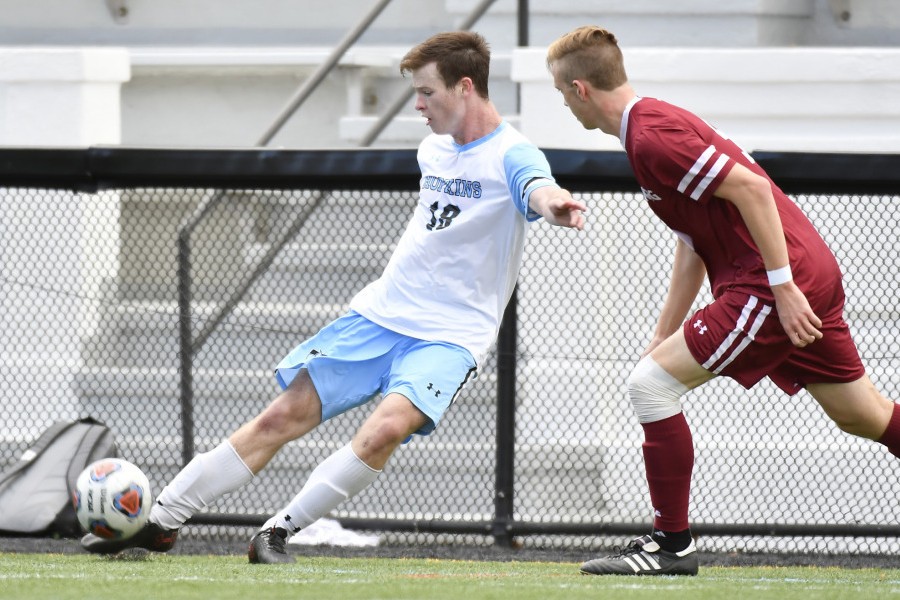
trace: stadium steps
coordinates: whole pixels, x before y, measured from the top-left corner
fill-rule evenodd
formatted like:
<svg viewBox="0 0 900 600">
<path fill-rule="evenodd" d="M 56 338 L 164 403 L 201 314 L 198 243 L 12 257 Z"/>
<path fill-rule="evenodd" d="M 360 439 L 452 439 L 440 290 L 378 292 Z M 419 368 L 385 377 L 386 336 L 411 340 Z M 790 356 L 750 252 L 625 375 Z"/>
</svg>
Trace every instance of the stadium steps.
<svg viewBox="0 0 900 600">
<path fill-rule="evenodd" d="M 83 368 L 73 379 L 73 386 L 80 398 L 83 411 L 105 421 L 125 438 L 142 439 L 148 429 L 155 429 L 154 437 L 181 436 L 180 375 L 177 368 L 128 367 Z M 226 369 L 202 367 L 194 370 L 193 377 L 194 420 L 197 427 L 197 437 L 219 439 L 231 433 L 236 427 L 262 410 L 279 391 L 272 369 Z M 495 375 L 486 374 L 480 376 L 467 387 L 465 395 L 451 409 L 454 420 L 493 418 Z M 489 431 L 493 431 L 493 421 L 486 424 Z"/>
<path fill-rule="evenodd" d="M 251 302 L 239 305 L 208 339 L 195 357 L 195 361 L 217 362 L 226 370 L 231 366 L 272 365 L 298 343 L 316 332 L 325 324 L 346 310 L 345 306 L 333 304 L 315 304 L 297 305 L 274 302 Z M 180 352 L 180 317 L 177 302 L 130 301 L 104 305 L 101 316 L 101 329 L 85 342 L 82 355 L 87 368 L 140 368 L 155 369 L 178 368 Z M 192 310 L 192 329 L 195 337 L 219 310 L 217 303 L 194 303 Z"/>
<path fill-rule="evenodd" d="M 417 438 L 394 455 L 384 477 L 345 509 L 354 514 L 376 505 L 383 518 L 403 518 L 412 506 L 416 511 L 458 515 L 493 509 L 495 469 L 495 376 L 481 375 L 449 411 L 437 433 L 425 438 Z M 181 466 L 181 413 L 177 369 L 96 368 L 82 371 L 74 381 L 85 412 L 113 426 L 124 456 L 139 457 L 156 490 L 172 477 Z M 531 518 L 570 518 L 602 509 L 607 492 L 603 489 L 606 447 L 599 441 L 541 440 L 516 446 L 516 508 Z M 274 511 L 299 489 L 291 482 L 302 482 L 317 463 L 347 441 L 372 408 L 362 408 L 334 419 L 306 438 L 288 444 L 245 492 L 222 500 L 212 512 L 261 513 Z M 264 407 L 278 390 L 269 370 L 227 371 L 202 368 L 194 372 L 194 416 L 197 453 L 212 447 Z M 559 488 L 559 469 L 566 471 L 566 489 Z"/>
</svg>

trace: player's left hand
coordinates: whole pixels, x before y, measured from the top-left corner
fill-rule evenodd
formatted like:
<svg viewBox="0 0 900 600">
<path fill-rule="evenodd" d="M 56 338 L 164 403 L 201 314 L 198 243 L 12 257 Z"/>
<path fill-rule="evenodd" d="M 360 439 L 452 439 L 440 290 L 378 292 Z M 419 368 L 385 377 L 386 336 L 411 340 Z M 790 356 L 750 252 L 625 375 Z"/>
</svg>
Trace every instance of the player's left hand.
<svg viewBox="0 0 900 600">
<path fill-rule="evenodd" d="M 555 212 L 560 225 L 574 228 L 578 230 L 583 230 L 585 222 L 585 212 L 587 208 L 585 204 L 573 199 L 562 204 Z"/>
<path fill-rule="evenodd" d="M 569 195 L 568 198 L 558 197 L 554 197 L 547 207 L 548 213 L 544 215 L 547 220 L 555 225 L 574 228 L 578 230 L 583 230 L 585 222 L 585 218 L 584 214 L 587 209 L 585 204 L 576 200 Z"/>
<path fill-rule="evenodd" d="M 583 231 L 585 220 L 586 204 L 573 198 L 569 191 L 555 186 L 546 186 L 534 190 L 531 194 L 529 202 L 532 209 L 540 214 L 548 222 L 554 225 L 573 228 Z"/>
<path fill-rule="evenodd" d="M 813 312 L 806 297 L 793 281 L 771 287 L 776 301 L 776 309 L 782 326 L 794 346 L 802 348 L 822 338 L 823 334 L 820 329 L 822 325 L 821 319 Z"/>
</svg>

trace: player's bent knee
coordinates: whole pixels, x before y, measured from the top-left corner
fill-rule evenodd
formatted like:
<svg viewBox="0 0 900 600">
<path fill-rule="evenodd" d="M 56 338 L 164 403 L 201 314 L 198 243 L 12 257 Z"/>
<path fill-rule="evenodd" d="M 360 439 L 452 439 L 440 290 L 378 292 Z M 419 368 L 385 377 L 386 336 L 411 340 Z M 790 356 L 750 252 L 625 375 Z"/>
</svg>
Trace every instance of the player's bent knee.
<svg viewBox="0 0 900 600">
<path fill-rule="evenodd" d="M 391 451 L 401 444 L 411 433 L 407 420 L 393 416 L 382 416 L 374 415 L 365 422 L 356 436 L 367 451 L 375 453 L 382 453 L 389 450 Z"/>
<path fill-rule="evenodd" d="M 627 381 L 629 398 L 639 422 L 646 423 L 658 421 L 675 415 L 681 412 L 681 405 L 680 398 L 689 389 L 663 369 L 649 354 L 639 361 L 629 376 Z"/>
<path fill-rule="evenodd" d="M 842 416 L 831 416 L 834 423 L 842 432 L 859 437 L 876 440 L 880 437 L 884 430 L 880 423 L 871 420 L 858 415 L 844 415 Z"/>
</svg>

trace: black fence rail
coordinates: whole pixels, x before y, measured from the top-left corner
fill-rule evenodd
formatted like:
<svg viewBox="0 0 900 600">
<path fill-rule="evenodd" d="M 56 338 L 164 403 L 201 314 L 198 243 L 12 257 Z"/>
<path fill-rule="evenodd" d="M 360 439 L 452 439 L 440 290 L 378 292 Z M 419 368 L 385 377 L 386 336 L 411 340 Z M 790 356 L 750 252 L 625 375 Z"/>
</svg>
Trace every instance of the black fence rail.
<svg viewBox="0 0 900 600">
<path fill-rule="evenodd" d="M 143 467 L 158 488 L 197 452 L 207 450 L 260 410 L 277 391 L 270 369 L 287 351 L 344 310 L 353 294 L 380 273 L 415 204 L 419 177 L 414 150 L 303 151 L 100 148 L 82 149 L 0 149 L 0 263 L 2 267 L 0 465 L 11 464 L 36 436 L 55 420 L 91 415 L 114 428 L 125 456 Z M 506 315 L 498 346 L 438 431 L 401 449 L 376 484 L 341 507 L 336 515 L 345 526 L 429 539 L 463 535 L 498 543 L 591 545 L 644 532 L 650 522 L 640 454 L 641 435 L 624 393 L 625 377 L 647 342 L 668 280 L 673 237 L 646 210 L 623 153 L 547 150 L 556 178 L 590 205 L 588 228 L 580 233 L 533 224 L 517 291 Z M 765 381 L 749 392 L 721 379 L 691 393 L 684 403 L 698 444 L 692 510 L 695 533 L 708 537 L 707 548 L 893 554 L 899 547 L 897 464 L 883 448 L 839 433 L 805 393 L 789 399 Z M 848 290 L 847 316 L 873 380 L 890 397 L 900 399 L 900 308 L 897 298 L 900 155 L 756 153 L 755 157 L 812 218 L 839 256 Z M 196 525 L 257 525 L 294 495 L 312 467 L 349 438 L 367 412 L 363 409 L 325 423 L 305 439 L 289 444 L 249 487 L 191 520 Z"/>
</svg>

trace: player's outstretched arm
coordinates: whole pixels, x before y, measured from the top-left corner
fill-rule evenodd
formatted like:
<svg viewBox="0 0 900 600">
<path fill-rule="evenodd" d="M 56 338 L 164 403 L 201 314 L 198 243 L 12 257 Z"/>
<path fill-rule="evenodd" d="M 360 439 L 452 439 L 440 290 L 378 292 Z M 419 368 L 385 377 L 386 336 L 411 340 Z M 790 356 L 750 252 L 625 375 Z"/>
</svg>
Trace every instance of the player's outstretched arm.
<svg viewBox="0 0 900 600">
<path fill-rule="evenodd" d="M 585 221 L 584 214 L 587 208 L 585 204 L 573 198 L 570 192 L 554 185 L 549 185 L 534 190 L 531 194 L 529 200 L 529 207 L 539 214 L 548 222 L 555 225 L 583 230 Z"/>
</svg>

